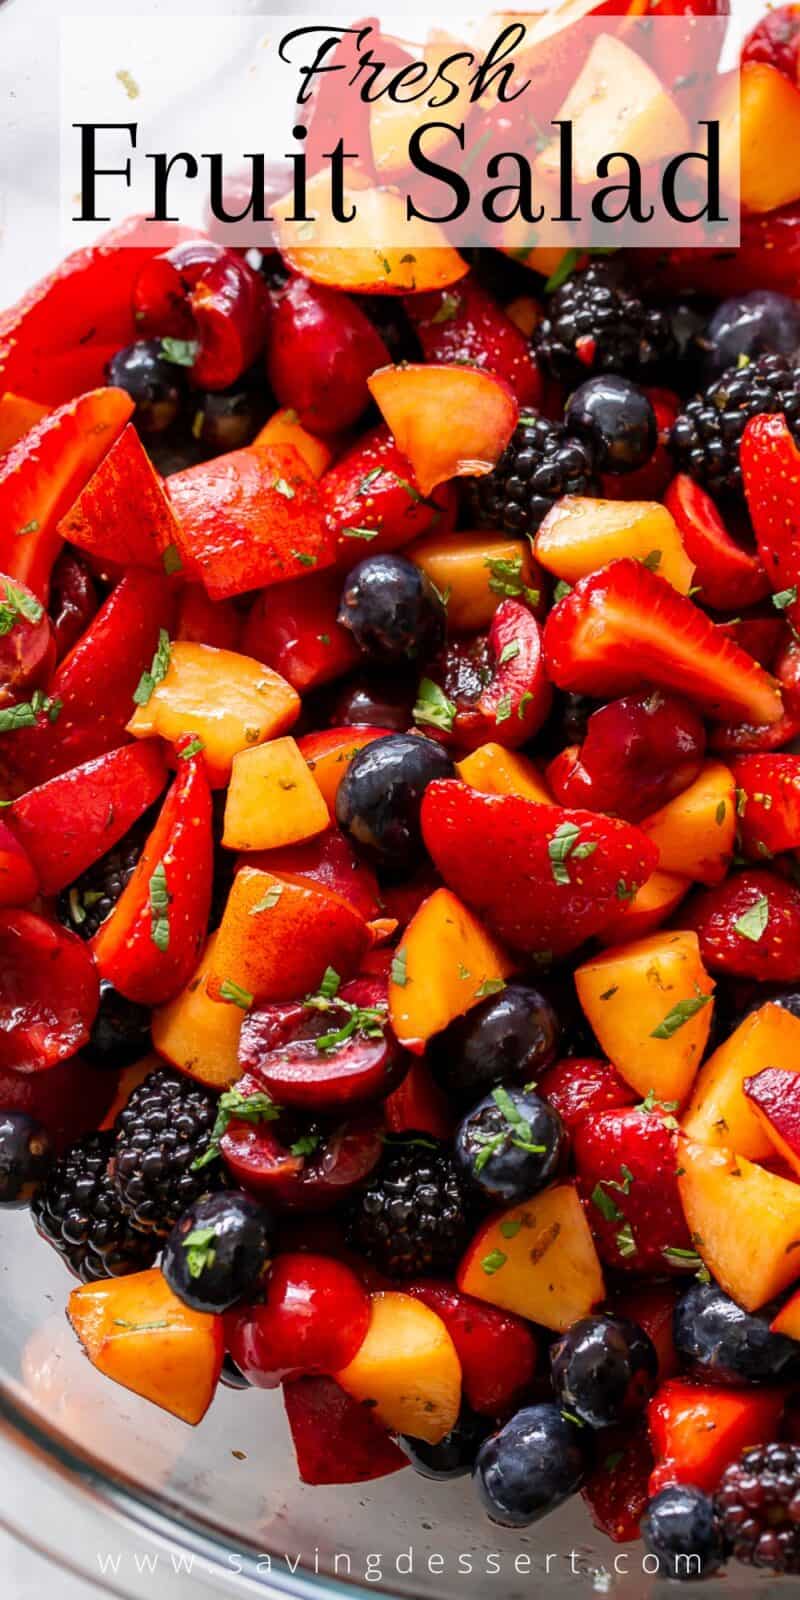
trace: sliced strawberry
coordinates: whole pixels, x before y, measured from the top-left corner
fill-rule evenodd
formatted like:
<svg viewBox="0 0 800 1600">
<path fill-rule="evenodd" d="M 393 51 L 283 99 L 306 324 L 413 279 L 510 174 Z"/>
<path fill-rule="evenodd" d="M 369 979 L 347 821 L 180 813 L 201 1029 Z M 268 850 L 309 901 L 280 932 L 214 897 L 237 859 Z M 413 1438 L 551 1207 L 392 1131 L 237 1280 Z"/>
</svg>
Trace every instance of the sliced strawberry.
<svg viewBox="0 0 800 1600">
<path fill-rule="evenodd" d="M 624 557 L 581 581 L 552 609 L 545 628 L 545 650 L 549 674 L 558 687 L 606 698 L 652 684 L 685 695 L 713 719 L 746 718 L 766 724 L 778 721 L 783 707 L 778 687 L 768 675 L 687 598 L 642 563 Z"/>
<path fill-rule="evenodd" d="M 537 1092 L 557 1110 L 568 1130 L 573 1132 L 586 1117 L 634 1104 L 637 1098 L 636 1092 L 620 1078 L 612 1064 L 601 1058 L 567 1057 L 547 1069 L 537 1082 Z"/>
<path fill-rule="evenodd" d="M 654 1461 L 646 1424 L 642 1419 L 634 1426 L 610 1428 L 601 1432 L 595 1442 L 595 1463 L 581 1490 L 582 1496 L 589 1508 L 593 1523 L 615 1543 L 627 1543 L 638 1538 L 640 1522 L 649 1498 L 648 1484 Z"/>
<path fill-rule="evenodd" d="M 638 829 L 626 823 L 587 812 L 540 805 L 517 796 L 484 794 L 454 780 L 438 780 L 427 787 L 422 808 L 422 828 L 426 845 L 446 884 L 481 915 L 505 943 L 529 952 L 564 954 L 601 930 L 617 909 L 620 901 L 641 885 L 657 865 L 658 851 Z"/>
<path fill-rule="evenodd" d="M 349 569 L 367 548 L 370 552 L 396 550 L 434 527 L 442 533 L 452 526 L 457 502 L 455 488 L 450 484 L 440 485 L 429 498 L 423 498 L 410 463 L 398 448 L 387 427 L 383 423 L 365 434 L 323 475 L 320 484 L 327 521 L 337 541 L 337 560 Z"/>
<path fill-rule="evenodd" d="M 697 931 L 703 963 L 712 970 L 732 976 L 779 982 L 800 979 L 800 891 L 774 872 L 764 868 L 750 868 L 731 875 L 722 883 L 693 895 L 681 909 L 681 926 Z"/>
<path fill-rule="evenodd" d="M 587 1205 L 587 1215 L 601 1258 L 610 1265 L 627 1272 L 684 1272 L 698 1268 L 678 1192 L 677 1123 L 664 1108 L 647 1110 L 643 1106 L 606 1111 L 583 1121 L 573 1133 L 573 1147 L 580 1192 Z"/>
<path fill-rule="evenodd" d="M 743 756 L 730 765 L 739 791 L 737 810 L 739 834 L 743 853 L 755 861 L 785 850 L 800 848 L 800 757 L 789 753 Z"/>
<path fill-rule="evenodd" d="M 542 382 L 530 344 L 485 288 L 470 274 L 447 289 L 406 296 L 403 303 L 421 343 L 425 359 L 432 362 L 469 362 L 503 378 L 512 390 L 521 406 L 539 406 L 542 396 Z"/>
<path fill-rule="evenodd" d="M 761 606 L 743 614 L 738 614 L 729 619 L 719 619 L 716 625 L 730 637 L 749 655 L 765 668 L 772 671 L 787 636 L 787 623 L 770 607 L 768 612 Z"/>
<path fill-rule="evenodd" d="M 688 1482 L 708 1492 L 715 1489 L 724 1470 L 746 1446 L 769 1442 L 776 1437 L 785 1399 L 785 1391 L 772 1389 L 738 1389 L 709 1386 L 675 1378 L 665 1383 L 650 1401 L 648 1412 L 650 1435 L 657 1464 L 650 1480 L 650 1495 L 671 1484 Z"/>
<path fill-rule="evenodd" d="M 787 618 L 796 628 L 800 622 L 800 605 L 798 601 L 798 578 L 800 574 L 800 451 L 782 414 L 757 416 L 748 422 L 741 441 L 740 458 L 747 500 L 760 553 L 771 588 L 777 595 Z"/>
<path fill-rule="evenodd" d="M 671 483 L 664 497 L 664 503 L 675 520 L 687 554 L 695 566 L 694 582 L 700 589 L 700 602 L 716 610 L 737 610 L 756 603 L 769 593 L 770 583 L 757 552 L 746 550 L 732 538 L 715 503 L 702 487 L 686 474 L 679 474 Z"/>
</svg>

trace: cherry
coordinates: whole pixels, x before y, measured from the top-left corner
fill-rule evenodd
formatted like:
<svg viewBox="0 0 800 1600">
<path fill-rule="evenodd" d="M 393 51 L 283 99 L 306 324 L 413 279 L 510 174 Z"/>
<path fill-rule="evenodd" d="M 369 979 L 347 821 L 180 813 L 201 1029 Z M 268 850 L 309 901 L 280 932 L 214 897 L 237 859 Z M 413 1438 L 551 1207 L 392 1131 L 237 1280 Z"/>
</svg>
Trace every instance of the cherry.
<svg viewBox="0 0 800 1600">
<path fill-rule="evenodd" d="M 49 608 L 56 645 L 56 658 L 59 662 L 74 645 L 88 626 L 98 608 L 98 595 L 87 564 L 74 550 L 64 547 L 56 560 L 51 578 Z"/>
<path fill-rule="evenodd" d="M 50 620 L 42 604 L 26 585 L 0 574 L 0 708 L 27 698 L 31 690 L 46 683 L 55 661 L 55 645 Z"/>
<path fill-rule="evenodd" d="M 290 279 L 283 293 L 277 298 L 267 352 L 267 371 L 270 383 L 281 405 L 293 408 L 302 424 L 313 431 L 338 432 L 356 422 L 370 402 L 367 380 L 376 369 L 391 362 L 390 354 L 377 329 L 355 302 L 337 290 L 323 287 L 299 277 Z"/>
<path fill-rule="evenodd" d="M 28 911 L 13 910 L 0 913 L 0 1067 L 34 1073 L 74 1054 L 88 1038 L 99 1003 L 99 981 L 94 961 L 83 941 L 65 929 Z"/>
<path fill-rule="evenodd" d="M 532 1332 L 523 1320 L 512 1313 L 484 1304 L 462 1293 L 449 1283 L 437 1280 L 421 1280 L 404 1286 L 404 1292 L 422 1301 L 442 1318 L 454 1343 L 461 1364 L 465 1399 L 474 1411 L 499 1418 L 509 1414 L 531 1383 L 536 1365 L 537 1349 Z"/>
<path fill-rule="evenodd" d="M 659 690 L 625 696 L 596 710 L 588 720 L 585 739 L 578 751 L 563 752 L 548 767 L 548 777 L 556 799 L 562 804 L 582 806 L 620 816 L 635 823 L 690 785 L 700 772 L 707 741 L 703 723 L 696 711 L 680 698 Z"/>
<path fill-rule="evenodd" d="M 298 1008 L 262 1006 L 250 1011 L 244 1021 L 239 1047 L 240 1066 L 263 1086 L 278 1104 L 323 1114 L 385 1096 L 400 1083 L 409 1062 L 388 1028 L 386 984 L 377 978 L 359 978 L 345 985 L 333 1001 L 321 1001 L 322 1009 L 304 1006 Z M 288 1039 L 286 1013 L 299 1008 L 300 1015 L 293 1019 Z M 283 1013 L 279 1022 L 270 1015 L 276 1011 Z"/>
<path fill-rule="evenodd" d="M 269 314 L 269 298 L 263 281 L 242 257 L 211 240 L 186 241 L 143 265 L 134 285 L 133 302 L 138 328 L 143 333 L 197 341 L 199 347 L 192 366 L 192 379 L 199 387 L 211 390 L 227 389 L 257 359 L 265 344 Z"/>
<path fill-rule="evenodd" d="M 255 1123 L 233 1117 L 220 1142 L 222 1156 L 233 1179 L 245 1189 L 285 1210 L 322 1211 L 332 1208 L 371 1173 L 380 1160 L 384 1146 L 381 1117 L 370 1109 L 353 1112 L 345 1121 L 316 1123 L 313 1128 L 288 1114 L 276 1120 Z M 236 1086 L 245 1095 L 264 1092 L 257 1078 L 247 1073 Z"/>
<path fill-rule="evenodd" d="M 226 1345 L 238 1369 L 256 1387 L 275 1388 L 283 1381 L 307 1375 L 331 1375 L 349 1364 L 362 1344 L 370 1321 L 370 1298 L 354 1272 L 342 1262 L 329 1257 L 301 1252 L 288 1252 L 276 1258 L 267 1283 L 264 1301 L 238 1307 L 225 1314 Z"/>
<path fill-rule="evenodd" d="M 0 1067 L 0 1108 L 24 1113 L 43 1125 L 57 1154 L 84 1133 L 95 1129 L 101 1124 L 115 1097 L 118 1075 L 107 1068 L 88 1065 L 80 1056 L 73 1055 L 40 1072 L 22 1072 Z"/>
</svg>

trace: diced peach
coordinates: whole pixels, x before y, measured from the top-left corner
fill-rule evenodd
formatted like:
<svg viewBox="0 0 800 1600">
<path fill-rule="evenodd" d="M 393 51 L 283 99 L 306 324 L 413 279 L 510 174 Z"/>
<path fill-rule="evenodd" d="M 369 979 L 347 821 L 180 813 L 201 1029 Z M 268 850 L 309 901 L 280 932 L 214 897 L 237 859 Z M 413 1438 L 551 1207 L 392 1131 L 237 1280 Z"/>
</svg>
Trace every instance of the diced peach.
<svg viewBox="0 0 800 1600">
<path fill-rule="evenodd" d="M 800 1275 L 800 1185 L 752 1163 L 728 1149 L 716 1148 L 683 1137 L 680 1142 L 678 1184 L 685 1217 L 698 1253 L 722 1289 L 748 1311 L 756 1310 L 782 1292 Z"/>
<path fill-rule="evenodd" d="M 733 855 L 736 827 L 736 800 L 734 779 L 729 769 L 720 762 L 708 761 L 694 783 L 639 825 L 658 847 L 660 854 L 659 869 L 709 885 L 719 883 L 725 875 Z"/>
<path fill-rule="evenodd" d="M 353 974 L 370 943 L 369 926 L 348 901 L 332 891 L 312 882 L 244 866 L 236 873 L 210 961 L 206 987 L 212 999 L 225 999 L 226 985 L 232 984 L 257 1000 L 299 999 L 318 988 L 327 967 L 332 965 L 343 980 Z"/>
<path fill-rule="evenodd" d="M 310 770 L 294 739 L 290 735 L 239 752 L 234 756 L 225 809 L 223 844 L 229 848 L 246 851 L 271 849 L 308 839 L 326 829 L 330 822 L 328 808 Z"/>
<path fill-rule="evenodd" d="M 604 1051 L 623 1078 L 644 1097 L 652 1090 L 660 1101 L 681 1103 L 686 1099 L 703 1055 L 711 1026 L 713 982 L 702 964 L 697 937 L 693 932 L 664 931 L 627 945 L 614 947 L 582 964 L 574 973 L 579 1001 Z"/>
<path fill-rule="evenodd" d="M 455 1277 L 460 1290 L 492 1305 L 510 1311 L 550 1329 L 561 1331 L 588 1313 L 605 1297 L 602 1269 L 578 1194 L 571 1183 L 556 1184 L 525 1202 L 489 1219 L 482 1225 L 466 1251 Z"/>
<path fill-rule="evenodd" d="M 438 889 L 424 901 L 407 926 L 401 946 L 395 954 L 389 988 L 389 1013 L 393 1029 L 399 1041 L 415 1054 L 422 1054 L 427 1040 L 490 993 L 501 988 L 513 969 L 513 962 L 466 907 L 448 889 Z"/>
<path fill-rule="evenodd" d="M 240 1076 L 237 1051 L 243 1015 L 239 1006 L 210 998 L 206 985 L 211 968 L 218 935 L 214 933 L 210 938 L 197 969 L 182 992 L 172 1000 L 154 1010 L 151 1023 L 153 1043 L 158 1054 L 188 1076 L 216 1088 L 225 1089 Z"/>
<path fill-rule="evenodd" d="M 441 593 L 447 595 L 448 628 L 453 632 L 475 632 L 488 627 L 503 597 L 503 593 L 491 588 L 493 566 L 497 561 L 519 564 L 519 580 L 522 585 L 537 590 L 537 576 L 527 540 L 489 533 L 460 532 L 447 534 L 429 533 L 408 547 L 403 553 L 425 572 Z"/>
<path fill-rule="evenodd" d="M 438 155 L 445 159 L 445 152 L 453 147 L 453 135 L 445 124 L 463 123 L 471 110 L 469 76 L 472 58 L 455 39 L 436 44 L 427 40 L 423 56 L 433 74 L 446 57 L 452 57 L 447 70 L 447 80 L 458 85 L 458 93 L 448 102 L 446 118 L 437 118 L 432 110 L 427 91 L 415 99 L 395 99 L 387 95 L 376 97 L 371 103 L 369 113 L 369 132 L 372 161 L 375 170 L 383 182 L 408 177 L 410 169 L 409 150 L 410 141 L 420 128 L 431 125 L 424 144 L 426 157 L 434 161 Z M 461 61 L 456 57 L 460 49 L 463 53 Z"/>
<path fill-rule="evenodd" d="M 552 799 L 544 779 L 533 762 L 520 753 L 491 742 L 477 748 L 456 764 L 459 777 L 472 787 L 485 793 L 502 794 L 513 794 L 544 804 L 553 804 Z"/>
<path fill-rule="evenodd" d="M 0 453 L 10 449 L 24 434 L 47 414 L 48 407 L 7 390 L 0 398 Z"/>
<path fill-rule="evenodd" d="M 300 424 L 296 413 L 289 408 L 282 408 L 273 413 L 256 437 L 254 444 L 283 445 L 293 445 L 317 479 L 325 472 L 332 462 L 334 453 L 330 444 L 313 434 Z"/>
<path fill-rule="evenodd" d="M 68 1318 L 92 1365 L 116 1382 L 190 1424 L 199 1423 L 208 1408 L 217 1386 L 224 1350 L 222 1317 L 192 1310 L 173 1293 L 157 1268 L 121 1277 L 82 1285 L 71 1293 L 68 1304 Z"/>
<path fill-rule="evenodd" d="M 725 1147 L 753 1162 L 768 1161 L 773 1153 L 772 1142 L 743 1088 L 744 1081 L 767 1066 L 785 1068 L 800 1073 L 800 1020 L 784 1008 L 767 1003 L 745 1019 L 702 1066 L 682 1123 L 688 1137 L 708 1145 Z"/>
<path fill-rule="evenodd" d="M 400 1292 L 386 1291 L 372 1296 L 370 1324 L 363 1344 L 349 1365 L 335 1374 L 336 1380 L 348 1394 L 370 1408 L 387 1429 L 437 1443 L 453 1428 L 458 1416 L 461 1399 L 461 1368 L 452 1339 L 442 1319 L 419 1300 Z"/>
<path fill-rule="evenodd" d="M 509 386 L 499 377 L 474 367 L 429 363 L 380 368 L 368 381 L 368 386 L 402 453 L 410 460 L 421 491 L 426 496 L 441 483 L 455 476 L 481 476 L 492 470 L 512 436 L 518 418 L 518 404 Z"/>
<path fill-rule="evenodd" d="M 364 725 L 317 730 L 302 736 L 298 741 L 298 746 L 329 809 L 332 818 L 335 814 L 335 805 L 338 788 L 350 762 L 358 751 L 377 738 L 386 736 L 391 730 Z"/>
<path fill-rule="evenodd" d="M 156 684 L 146 704 L 138 705 L 127 726 L 133 737 L 146 738 L 158 735 L 172 743 L 187 734 L 202 739 L 203 757 L 213 786 L 225 785 L 229 779 L 235 754 L 278 736 L 292 726 L 300 711 L 300 700 L 295 690 L 278 674 L 251 658 L 233 651 L 178 640 L 171 645 L 169 665 L 164 678 Z"/>
<path fill-rule="evenodd" d="M 800 198 L 800 165 L 797 160 L 797 150 L 800 139 L 800 90 L 777 68 L 762 62 L 745 62 L 739 75 L 740 111 L 740 197 L 743 210 L 759 213 L 769 212 Z"/>
<path fill-rule="evenodd" d="M 558 112 L 557 119 L 570 121 L 574 127 L 573 173 L 578 184 L 596 183 L 598 152 L 623 150 L 635 157 L 643 168 L 690 149 L 690 131 L 684 116 L 656 74 L 639 53 L 608 32 L 595 37 L 587 59 Z M 555 138 L 542 152 L 538 165 L 545 174 L 559 172 L 559 144 Z"/>
<path fill-rule="evenodd" d="M 643 938 L 660 927 L 677 908 L 691 887 L 689 879 L 657 869 L 645 882 L 629 902 L 621 906 L 618 916 L 602 930 L 598 937 L 600 943 L 606 946 Z"/>
<path fill-rule="evenodd" d="M 549 510 L 536 535 L 534 545 L 536 559 L 558 578 L 572 584 L 618 558 L 629 557 L 646 561 L 681 594 L 689 594 L 695 569 L 685 551 L 678 528 L 666 507 L 655 501 L 620 501 L 565 495 Z"/>
</svg>

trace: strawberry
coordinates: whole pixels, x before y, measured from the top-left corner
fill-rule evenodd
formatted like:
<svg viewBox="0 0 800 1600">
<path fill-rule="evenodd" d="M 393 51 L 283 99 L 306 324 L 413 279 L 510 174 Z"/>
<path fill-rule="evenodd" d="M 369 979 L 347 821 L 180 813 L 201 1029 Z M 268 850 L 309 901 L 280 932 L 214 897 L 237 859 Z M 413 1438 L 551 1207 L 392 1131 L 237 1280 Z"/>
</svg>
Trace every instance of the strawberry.
<svg viewBox="0 0 800 1600">
<path fill-rule="evenodd" d="M 800 452 L 783 416 L 779 414 L 754 417 L 748 423 L 741 440 L 740 457 L 746 495 L 760 554 L 777 602 L 795 628 L 800 622 L 797 585 L 800 572 Z"/>
<path fill-rule="evenodd" d="M 469 362 L 501 377 L 509 384 L 521 406 L 539 406 L 542 398 L 542 381 L 529 342 L 483 286 L 470 274 L 447 289 L 406 296 L 403 304 L 419 338 L 426 362 Z"/>
<path fill-rule="evenodd" d="M 782 617 L 771 609 L 766 613 L 762 606 L 728 619 L 719 618 L 716 625 L 762 666 L 772 671 L 787 638 L 787 626 Z"/>
<path fill-rule="evenodd" d="M 653 684 L 686 696 L 712 718 L 748 718 L 755 722 L 774 723 L 781 717 L 782 703 L 778 687 L 756 662 L 727 637 L 686 597 L 679 594 L 668 582 L 632 558 L 623 558 L 582 580 L 552 610 L 545 627 L 544 642 L 549 674 L 559 688 L 607 698 Z"/>
<path fill-rule="evenodd" d="M 678 527 L 686 553 L 695 566 L 694 582 L 699 588 L 701 602 L 716 610 L 738 610 L 755 603 L 769 594 L 769 580 L 756 551 L 748 551 L 736 542 L 729 532 L 715 503 L 702 487 L 686 474 L 679 474 L 672 481 L 664 497 L 664 503 Z"/>
<path fill-rule="evenodd" d="M 712 970 L 735 976 L 775 982 L 792 981 L 800 978 L 800 890 L 766 868 L 750 868 L 732 875 L 720 884 L 692 895 L 681 911 L 681 926 L 697 931 L 703 962 Z"/>
<path fill-rule="evenodd" d="M 587 1214 L 601 1258 L 610 1265 L 628 1272 L 685 1272 L 698 1266 L 680 1202 L 677 1179 L 677 1125 L 668 1108 L 655 1103 L 648 1109 L 650 1097 L 642 1105 L 603 1112 L 581 1122 L 572 1137 L 579 1189 L 587 1205 Z"/>
<path fill-rule="evenodd" d="M 423 498 L 410 463 L 398 448 L 387 427 L 381 424 L 363 435 L 322 477 L 320 485 L 328 525 L 336 540 L 338 561 L 348 568 L 360 559 L 366 547 L 370 552 L 395 550 L 433 528 L 441 532 L 452 526 L 456 504 L 455 490 L 452 485 L 440 485 L 429 498 Z"/>
<path fill-rule="evenodd" d="M 626 823 L 587 812 L 540 805 L 517 796 L 484 794 L 454 780 L 438 780 L 429 785 L 423 801 L 421 817 L 425 844 L 445 883 L 481 916 L 503 941 L 520 950 L 562 955 L 601 930 L 617 909 L 620 901 L 640 886 L 657 864 L 658 852 L 638 829 Z"/>
<path fill-rule="evenodd" d="M 556 1062 L 537 1080 L 537 1091 L 560 1115 L 569 1132 L 574 1130 L 586 1117 L 633 1104 L 637 1094 L 619 1076 L 611 1063 L 600 1058 L 567 1057 Z"/>
<path fill-rule="evenodd" d="M 650 1480 L 650 1494 L 654 1495 L 666 1486 L 677 1483 L 690 1483 L 709 1492 L 715 1489 L 726 1466 L 737 1457 L 745 1446 L 769 1442 L 776 1437 L 785 1398 L 784 1391 L 725 1388 L 705 1385 L 675 1378 L 662 1385 L 649 1403 L 648 1424 L 657 1464 Z"/>
<path fill-rule="evenodd" d="M 737 799 L 738 828 L 743 854 L 755 860 L 800 847 L 800 757 L 786 753 L 743 756 L 730 764 L 739 792 Z"/>
<path fill-rule="evenodd" d="M 648 1482 L 653 1466 L 653 1455 L 645 1422 L 641 1419 L 633 1428 L 620 1426 L 603 1430 L 595 1441 L 595 1463 L 581 1490 L 582 1497 L 588 1506 L 594 1525 L 616 1543 L 624 1543 L 635 1540 L 638 1536 L 640 1521 L 648 1502 Z"/>
</svg>

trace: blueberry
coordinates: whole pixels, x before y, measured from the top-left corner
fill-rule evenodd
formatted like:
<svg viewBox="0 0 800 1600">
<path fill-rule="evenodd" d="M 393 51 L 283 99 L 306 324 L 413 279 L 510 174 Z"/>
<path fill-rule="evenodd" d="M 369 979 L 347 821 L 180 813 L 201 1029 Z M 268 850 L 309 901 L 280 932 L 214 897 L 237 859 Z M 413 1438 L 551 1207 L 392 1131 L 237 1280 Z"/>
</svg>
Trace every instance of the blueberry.
<svg viewBox="0 0 800 1600">
<path fill-rule="evenodd" d="M 538 1192 L 556 1175 L 565 1145 L 565 1132 L 559 1114 L 533 1092 L 498 1086 L 462 1120 L 456 1135 L 454 1154 L 458 1170 L 488 1201 L 499 1205 L 515 1204 Z"/>
<path fill-rule="evenodd" d="M 491 1520 L 503 1526 L 522 1527 L 529 1525 L 556 1508 L 580 1488 L 587 1466 L 588 1441 L 584 1430 L 553 1404 L 538 1404 L 521 1410 L 498 1432 L 488 1438 L 479 1450 L 474 1471 L 477 1489 Z"/>
<path fill-rule="evenodd" d="M 443 601 L 425 573 L 405 557 L 386 553 L 379 553 L 365 558 L 350 571 L 344 582 L 338 615 L 338 622 L 350 631 L 361 649 L 379 663 L 400 664 L 407 660 L 425 660 L 438 654 L 444 645 L 446 633 L 446 610 Z"/>
<path fill-rule="evenodd" d="M 101 978 L 99 1006 L 89 1038 L 81 1052 L 83 1058 L 92 1065 L 116 1070 L 131 1064 L 146 1054 L 151 1047 L 150 1036 L 150 1009 L 124 996 L 107 980 Z"/>
<path fill-rule="evenodd" d="M 0 1202 L 5 1203 L 16 1201 L 29 1185 L 37 1182 L 45 1173 L 52 1154 L 48 1136 L 44 1128 L 27 1114 L 14 1111 L 0 1111 Z"/>
<path fill-rule="evenodd" d="M 702 343 L 706 352 L 704 365 L 708 381 L 717 378 L 728 368 L 736 365 L 741 357 L 753 359 L 763 354 L 780 354 L 791 356 L 800 349 L 800 305 L 795 299 L 771 290 L 755 289 L 723 301 L 717 308 L 710 320 Z"/>
<path fill-rule="evenodd" d="M 181 1215 L 165 1242 L 161 1264 L 163 1274 L 175 1294 L 194 1310 L 220 1313 L 255 1290 L 269 1261 L 275 1230 L 270 1213 L 243 1192 L 226 1192 L 201 1197 Z"/>
<path fill-rule="evenodd" d="M 641 1536 L 648 1552 L 658 1558 L 661 1564 L 659 1575 L 682 1581 L 708 1577 L 724 1564 L 726 1555 L 722 1530 L 711 1497 L 692 1485 L 677 1484 L 661 1490 L 650 1502 L 641 1523 Z"/>
<path fill-rule="evenodd" d="M 746 1016 L 756 1011 L 767 1001 L 786 1010 L 796 1017 L 800 1018 L 800 991 L 795 988 L 785 988 L 769 994 L 759 985 L 759 992 L 747 1010 Z"/>
<path fill-rule="evenodd" d="M 359 751 L 351 761 L 339 785 L 336 802 L 337 821 L 346 834 L 378 861 L 392 867 L 407 869 L 416 865 L 424 856 L 420 825 L 420 811 L 424 791 L 431 780 L 455 777 L 454 765 L 443 747 L 421 735 L 396 733 L 376 739 Z"/>
<path fill-rule="evenodd" d="M 178 415 L 183 395 L 183 375 L 180 367 L 164 358 L 161 340 L 156 339 L 138 341 L 116 352 L 108 363 L 107 372 L 109 383 L 126 391 L 135 402 L 134 420 L 138 430 L 145 435 L 161 433 L 169 427 Z"/>
<path fill-rule="evenodd" d="M 762 1313 L 745 1311 L 715 1284 L 692 1283 L 675 1305 L 673 1324 L 675 1344 L 679 1355 L 701 1373 L 705 1379 L 725 1384 L 782 1383 L 800 1378 L 800 1352 L 797 1342 L 784 1335 L 770 1332 L 770 1317 Z"/>
<path fill-rule="evenodd" d="M 198 394 L 194 399 L 193 435 L 198 440 L 206 454 L 215 455 L 243 447 L 252 442 L 264 418 L 266 396 L 243 383 L 227 390 Z"/>
<path fill-rule="evenodd" d="M 509 984 L 498 994 L 487 998 L 435 1037 L 429 1049 L 428 1057 L 436 1078 L 449 1094 L 463 1106 L 469 1106 L 499 1083 L 522 1085 L 530 1082 L 556 1058 L 560 1032 L 558 1019 L 551 1003 L 538 989 L 520 984 Z"/>
<path fill-rule="evenodd" d="M 550 1348 L 551 1374 L 556 1395 L 561 1405 L 594 1429 L 610 1426 L 641 1411 L 655 1388 L 658 1370 L 657 1354 L 650 1338 L 636 1323 L 620 1317 L 600 1314 L 578 1320 Z"/>
<path fill-rule="evenodd" d="M 399 1436 L 397 1441 L 418 1473 L 427 1478 L 444 1480 L 464 1476 L 472 1472 L 478 1451 L 493 1426 L 490 1419 L 479 1415 L 464 1407 L 453 1429 L 435 1444 L 407 1436 Z"/>
<path fill-rule="evenodd" d="M 643 390 L 626 378 L 610 374 L 591 378 L 574 391 L 567 404 L 565 420 L 568 431 L 585 440 L 591 447 L 598 470 L 626 474 L 644 465 L 652 456 L 657 444 L 657 423 L 652 404 Z"/>
</svg>

